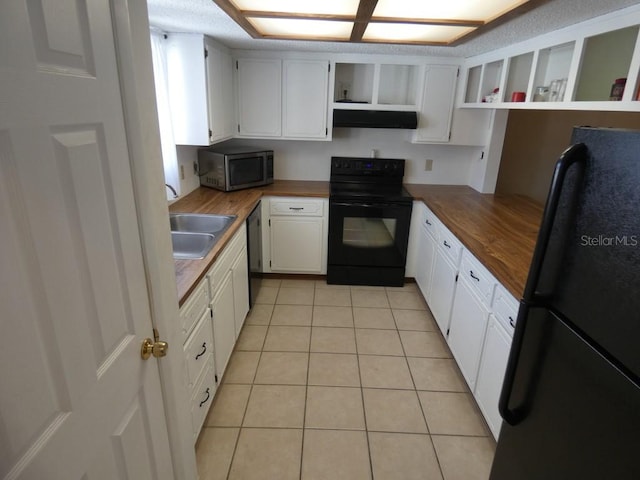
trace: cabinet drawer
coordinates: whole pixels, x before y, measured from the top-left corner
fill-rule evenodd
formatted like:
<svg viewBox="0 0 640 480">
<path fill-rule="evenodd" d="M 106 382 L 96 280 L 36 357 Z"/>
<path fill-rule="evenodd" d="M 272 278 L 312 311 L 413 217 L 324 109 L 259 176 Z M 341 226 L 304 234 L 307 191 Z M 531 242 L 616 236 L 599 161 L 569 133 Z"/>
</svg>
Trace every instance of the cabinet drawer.
<svg viewBox="0 0 640 480">
<path fill-rule="evenodd" d="M 493 303 L 493 311 L 496 318 L 511 337 L 514 331 L 519 307 L 519 303 L 502 285 L 497 284 L 495 296 Z"/>
<path fill-rule="evenodd" d="M 459 241 L 439 220 L 437 224 L 438 236 L 438 244 L 446 254 L 452 261 L 456 267 L 459 265 L 461 253 L 462 253 L 462 245 Z"/>
<path fill-rule="evenodd" d="M 180 309 L 180 319 L 183 339 L 186 340 L 190 332 L 201 317 L 204 311 L 208 308 L 209 302 L 209 293 L 207 281 L 203 280 L 196 288 L 189 297 L 187 301 Z"/>
<path fill-rule="evenodd" d="M 439 221 L 435 215 L 428 207 L 424 206 L 421 222 L 426 231 L 435 239 L 438 240 L 438 225 Z"/>
<path fill-rule="evenodd" d="M 465 278 L 475 291 L 486 306 L 490 306 L 492 299 L 496 283 L 495 279 L 488 271 L 474 256 L 464 249 L 462 256 L 461 265 L 459 275 Z"/>
<path fill-rule="evenodd" d="M 191 412 L 192 424 L 194 435 L 194 443 L 197 438 L 204 422 L 206 416 L 212 403 L 216 390 L 215 375 L 215 371 L 213 363 L 213 357 L 211 356 L 203 374 L 194 389 L 191 399 Z"/>
<path fill-rule="evenodd" d="M 291 198 L 281 199 L 271 199 L 270 204 L 270 215 L 284 215 L 307 216 L 323 216 L 323 206 L 324 202 L 320 199 L 303 199 Z"/>
<path fill-rule="evenodd" d="M 184 350 L 187 366 L 189 385 L 193 385 L 197 380 L 212 354 L 214 349 L 211 316 L 208 308 L 201 318 L 196 327 L 187 341 L 184 346 Z"/>
<path fill-rule="evenodd" d="M 234 236 L 225 247 L 223 251 L 216 261 L 209 272 L 210 292 L 210 297 L 212 300 L 215 294 L 226 274 L 231 268 L 234 261 L 242 249 L 246 247 L 246 225 L 243 224 L 234 235 Z"/>
</svg>

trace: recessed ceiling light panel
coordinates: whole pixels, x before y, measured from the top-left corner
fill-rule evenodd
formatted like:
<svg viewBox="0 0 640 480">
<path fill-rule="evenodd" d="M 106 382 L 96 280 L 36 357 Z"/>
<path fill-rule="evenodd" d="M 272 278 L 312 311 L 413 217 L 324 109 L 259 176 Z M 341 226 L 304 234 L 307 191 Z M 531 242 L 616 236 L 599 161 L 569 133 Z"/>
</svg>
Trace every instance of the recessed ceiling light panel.
<svg viewBox="0 0 640 480">
<path fill-rule="evenodd" d="M 487 22 L 527 2 L 529 0 L 447 0 L 443 1 L 405 0 L 378 0 L 372 19 L 383 17 L 414 19 L 452 19 L 481 20 Z"/>
<path fill-rule="evenodd" d="M 355 16 L 358 10 L 359 0 L 256 0 L 233 0 L 233 4 L 241 11 L 275 12 L 299 14 L 347 15 Z"/>
<path fill-rule="evenodd" d="M 267 37 L 272 37 L 289 38 L 294 37 L 302 39 L 330 40 L 349 40 L 353 26 L 352 22 L 317 20 L 295 19 L 253 18 L 247 18 L 260 33 Z"/>
<path fill-rule="evenodd" d="M 475 29 L 474 27 L 443 26 L 439 25 L 426 25 L 391 23 L 369 23 L 363 37 L 363 41 L 376 42 L 394 42 L 399 43 L 403 42 L 412 43 L 449 43 L 469 33 Z"/>
</svg>

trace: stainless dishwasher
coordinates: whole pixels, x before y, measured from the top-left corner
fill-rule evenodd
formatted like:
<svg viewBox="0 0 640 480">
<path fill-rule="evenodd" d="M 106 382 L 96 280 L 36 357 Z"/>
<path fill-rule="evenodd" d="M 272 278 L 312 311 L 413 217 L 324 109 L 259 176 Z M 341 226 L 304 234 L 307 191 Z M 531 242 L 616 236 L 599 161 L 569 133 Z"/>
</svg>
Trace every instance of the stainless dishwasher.
<svg viewBox="0 0 640 480">
<path fill-rule="evenodd" d="M 247 230 L 248 269 L 249 271 L 249 297 L 250 309 L 255 304 L 255 300 L 259 292 L 262 276 L 262 244 L 261 221 L 261 202 L 258 203 L 246 220 Z"/>
</svg>

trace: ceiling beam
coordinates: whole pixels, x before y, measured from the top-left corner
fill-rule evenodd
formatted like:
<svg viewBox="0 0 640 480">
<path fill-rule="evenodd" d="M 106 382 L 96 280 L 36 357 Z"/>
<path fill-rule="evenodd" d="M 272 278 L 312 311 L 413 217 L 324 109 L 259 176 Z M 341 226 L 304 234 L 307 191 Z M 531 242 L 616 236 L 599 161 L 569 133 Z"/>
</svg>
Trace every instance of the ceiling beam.
<svg viewBox="0 0 640 480">
<path fill-rule="evenodd" d="M 375 9 L 378 0 L 360 0 L 358 11 L 356 17 L 356 21 L 353 28 L 350 40 L 352 42 L 361 42 L 366 29 Z"/>
<path fill-rule="evenodd" d="M 312 20 L 346 21 L 350 22 L 354 22 L 354 15 L 322 14 L 302 13 L 282 12 L 262 11 L 240 10 L 240 14 L 246 17 L 259 18 L 291 19 Z"/>
<path fill-rule="evenodd" d="M 219 6 L 226 14 L 246 31 L 252 38 L 257 39 L 264 38 L 247 19 L 240 12 L 230 0 L 212 0 L 215 4 Z"/>
</svg>

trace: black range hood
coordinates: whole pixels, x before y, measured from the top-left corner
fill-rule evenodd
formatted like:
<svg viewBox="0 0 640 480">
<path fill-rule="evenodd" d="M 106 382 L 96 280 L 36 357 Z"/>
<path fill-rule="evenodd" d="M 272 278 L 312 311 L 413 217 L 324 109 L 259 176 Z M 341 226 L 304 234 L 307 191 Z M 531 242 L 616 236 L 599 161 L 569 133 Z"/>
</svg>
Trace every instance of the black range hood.
<svg viewBox="0 0 640 480">
<path fill-rule="evenodd" d="M 334 109 L 333 114 L 333 127 L 340 127 L 365 128 L 384 128 L 407 129 L 417 129 L 417 112 L 399 111 L 363 110 L 346 110 Z"/>
</svg>

